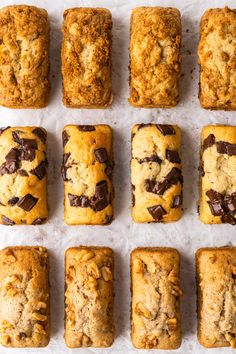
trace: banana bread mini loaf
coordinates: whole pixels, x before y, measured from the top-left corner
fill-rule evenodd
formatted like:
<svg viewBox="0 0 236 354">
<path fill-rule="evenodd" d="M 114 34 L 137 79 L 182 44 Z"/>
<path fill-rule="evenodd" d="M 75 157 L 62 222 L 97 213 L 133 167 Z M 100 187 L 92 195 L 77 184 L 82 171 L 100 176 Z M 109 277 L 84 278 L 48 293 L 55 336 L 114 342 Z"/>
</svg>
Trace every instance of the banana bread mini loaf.
<svg viewBox="0 0 236 354">
<path fill-rule="evenodd" d="M 64 181 L 64 215 L 65 221 L 68 225 L 91 224 L 99 224 L 101 225 L 108 224 L 112 221 L 113 213 L 113 191 L 112 176 L 113 162 L 112 139 L 112 129 L 107 125 L 97 125 L 93 126 L 85 125 L 66 125 L 63 131 L 63 142 L 64 150 L 62 170 L 62 174 Z"/>
<path fill-rule="evenodd" d="M 177 349 L 181 344 L 180 304 L 179 298 L 183 293 L 179 286 L 179 279 L 180 257 L 178 251 L 172 248 L 136 248 L 131 254 L 131 293 L 132 298 L 131 311 L 131 334 L 133 345 L 139 349 Z"/>
<path fill-rule="evenodd" d="M 202 129 L 200 161 L 200 219 L 203 223 L 210 224 L 228 223 L 232 225 L 236 225 L 236 126 L 231 126 L 220 125 L 216 126 L 207 126 Z"/>
<path fill-rule="evenodd" d="M 235 43 L 236 39 L 236 9 L 230 9 L 226 7 L 224 8 L 216 8 L 207 10 L 202 17 L 200 25 L 200 40 L 198 48 L 198 60 L 200 67 L 200 75 L 199 96 L 200 102 L 203 108 L 210 109 L 236 110 L 236 63 L 235 59 L 236 53 L 236 47 Z"/>
<path fill-rule="evenodd" d="M 19 5 L 9 6 L 0 9 L 0 105 L 12 108 L 41 108 L 47 105 L 49 97 L 49 25 L 49 18 L 46 10 L 33 6 Z"/>
<path fill-rule="evenodd" d="M 0 343 L 5 346 L 10 347 L 46 347 L 50 339 L 49 300 L 49 262 L 47 250 L 42 247 L 29 247 L 18 246 L 14 247 L 8 247 L 0 251 Z"/>
<path fill-rule="evenodd" d="M 113 269 L 114 265 L 113 252 L 110 248 L 104 247 L 81 247 L 68 248 L 65 257 L 65 284 L 66 288 L 65 297 L 65 337 L 66 345 L 71 348 L 86 347 L 107 347 L 111 346 L 114 340 L 115 332 L 114 328 L 113 311 L 114 292 L 113 285 Z"/>
<path fill-rule="evenodd" d="M 134 222 L 169 222 L 178 220 L 181 216 L 182 212 L 182 189 L 183 179 L 181 171 L 180 146 L 181 136 L 181 132 L 178 126 L 155 124 L 138 124 L 133 127 L 132 132 L 132 149 L 131 172 L 131 178 L 133 199 L 132 204 L 132 214 Z"/>
<path fill-rule="evenodd" d="M 236 276 L 236 247 L 221 247 L 219 248 L 200 248 L 196 254 L 196 261 L 198 300 L 198 339 L 201 345 L 207 348 L 223 347 L 230 346 L 236 349 L 236 286 L 235 282 Z"/>
<path fill-rule="evenodd" d="M 179 100 L 179 87 L 180 67 L 181 57 L 180 59 L 181 36 L 181 17 L 180 13 L 176 8 L 150 7 L 139 7 L 132 10 L 130 36 L 130 95 L 129 102 L 136 107 L 160 107 L 167 108 L 176 106 Z"/>
<path fill-rule="evenodd" d="M 63 33 L 63 38 L 61 55 L 62 65 L 63 91 L 63 102 L 67 107 L 82 108 L 105 108 L 110 105 L 112 100 L 111 81 L 111 52 L 112 36 L 111 32 L 112 26 L 112 16 L 109 10 L 102 8 L 87 8 L 77 8 L 67 9 L 64 13 L 64 20 L 62 29 Z"/>
<path fill-rule="evenodd" d="M 37 225 L 46 222 L 48 215 L 47 192 L 47 180 L 46 137 L 47 135 L 45 129 L 38 127 L 8 127 L 0 129 L 0 223 L 6 225 L 22 224 Z"/>
</svg>

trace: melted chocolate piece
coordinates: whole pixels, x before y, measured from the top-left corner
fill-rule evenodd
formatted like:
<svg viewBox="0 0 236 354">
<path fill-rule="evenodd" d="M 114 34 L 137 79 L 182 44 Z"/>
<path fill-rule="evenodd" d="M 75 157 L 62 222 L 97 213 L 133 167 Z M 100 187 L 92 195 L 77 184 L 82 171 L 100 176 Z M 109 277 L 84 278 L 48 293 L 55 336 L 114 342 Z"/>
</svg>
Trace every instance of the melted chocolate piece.
<svg viewBox="0 0 236 354">
<path fill-rule="evenodd" d="M 18 167 L 18 163 L 14 161 L 7 161 L 1 165 L 0 168 L 0 175 L 9 174 L 11 174 L 17 171 Z"/>
<path fill-rule="evenodd" d="M 141 164 L 147 162 L 156 162 L 160 164 L 161 164 L 162 160 L 155 154 L 151 155 L 151 156 L 140 159 L 139 158 L 139 163 Z"/>
<path fill-rule="evenodd" d="M 92 125 L 79 125 L 78 128 L 80 131 L 85 132 L 94 131 L 96 130 L 94 126 Z"/>
<path fill-rule="evenodd" d="M 35 151 L 38 147 L 37 145 L 37 141 L 33 139 L 24 139 L 20 138 L 17 132 L 15 130 L 13 133 L 12 131 L 13 140 L 20 145 L 20 153 L 19 158 L 20 160 L 33 161 L 35 157 Z"/>
<path fill-rule="evenodd" d="M 209 205 L 212 215 L 217 216 L 219 216 L 224 215 L 223 200 L 224 198 L 222 194 L 217 192 L 212 189 L 206 192 L 206 194 L 210 200 L 210 201 L 207 202 Z"/>
<path fill-rule="evenodd" d="M 104 173 L 105 171 L 105 174 L 109 177 L 107 178 L 112 179 L 113 171 L 113 165 L 109 163 L 108 163 L 106 167 Z"/>
<path fill-rule="evenodd" d="M 94 150 L 94 152 L 96 160 L 100 162 L 100 163 L 104 163 L 104 162 L 108 161 L 108 159 L 107 150 L 104 148 L 101 148 Z"/>
<path fill-rule="evenodd" d="M 157 124 L 156 126 L 157 128 L 164 136 L 169 135 L 176 135 L 176 131 L 175 130 L 171 125 Z"/>
<path fill-rule="evenodd" d="M 12 135 L 13 139 L 16 143 L 21 144 L 22 142 L 21 143 L 21 139 L 15 130 L 14 132 L 13 130 Z"/>
<path fill-rule="evenodd" d="M 67 168 L 66 164 L 71 154 L 69 153 L 65 153 L 67 154 L 63 154 L 63 158 L 61 170 L 62 177 L 64 181 L 68 181 L 67 175 L 67 171 L 68 167 Z"/>
<path fill-rule="evenodd" d="M 75 207 L 81 207 L 86 208 L 90 206 L 90 202 L 88 197 L 81 195 L 83 196 L 79 196 L 75 195 L 69 193 L 68 196 L 70 202 L 70 206 Z"/>
<path fill-rule="evenodd" d="M 236 155 L 236 144 L 228 144 L 227 149 L 226 147 L 227 153 L 230 157 L 231 156 Z"/>
<path fill-rule="evenodd" d="M 138 130 L 139 130 L 143 128 L 145 128 L 150 126 L 154 126 L 154 124 L 150 123 L 144 124 L 146 123 L 141 123 L 140 125 L 139 123 Z"/>
<path fill-rule="evenodd" d="M 62 133 L 63 148 L 64 146 L 65 148 L 65 146 L 69 140 L 70 137 L 66 130 L 65 129 Z"/>
<path fill-rule="evenodd" d="M 20 154 L 20 151 L 16 148 L 12 148 L 9 152 L 5 157 L 6 160 L 9 161 L 13 161 L 17 162 Z"/>
<path fill-rule="evenodd" d="M 45 162 L 43 161 L 34 169 L 30 170 L 30 172 L 36 176 L 37 176 L 38 179 L 41 180 L 45 177 L 46 173 L 46 169 Z"/>
<path fill-rule="evenodd" d="M 0 135 L 2 135 L 2 133 L 6 130 L 10 128 L 10 126 L 6 126 L 8 127 L 4 127 L 0 128 Z"/>
<path fill-rule="evenodd" d="M 21 208 L 26 211 L 30 211 L 36 204 L 38 200 L 38 198 L 36 198 L 30 194 L 27 194 L 18 201 L 17 206 Z"/>
<path fill-rule="evenodd" d="M 3 224 L 6 225 L 7 225 L 11 226 L 15 224 L 15 222 L 8 218 L 4 215 L 2 215 L 1 219 Z"/>
<path fill-rule="evenodd" d="M 161 221 L 163 217 L 166 213 L 165 209 L 160 205 L 154 205 L 156 206 L 149 207 L 147 208 L 149 213 L 150 213 L 153 218 L 157 221 Z"/>
<path fill-rule="evenodd" d="M 13 206 L 19 201 L 19 198 L 17 197 L 12 197 L 12 198 L 8 200 L 8 205 Z"/>
<path fill-rule="evenodd" d="M 223 141 L 218 141 L 217 143 L 216 141 L 217 152 L 221 154 L 227 154 L 227 149 L 228 143 Z"/>
<path fill-rule="evenodd" d="M 101 181 L 96 184 L 95 191 L 95 197 L 98 198 L 103 198 L 108 192 L 108 188 L 107 181 L 103 180 Z"/>
<path fill-rule="evenodd" d="M 212 189 L 208 190 L 205 194 L 207 195 L 211 202 L 218 202 L 222 203 L 224 198 L 222 194 Z"/>
<path fill-rule="evenodd" d="M 39 218 L 35 219 L 32 223 L 32 225 L 39 225 L 44 224 L 47 219 L 45 218 Z"/>
<path fill-rule="evenodd" d="M 230 195 L 226 195 L 224 199 L 224 205 L 226 209 L 229 213 L 233 215 L 236 214 L 236 192 Z"/>
<path fill-rule="evenodd" d="M 182 194 L 180 195 L 176 195 L 173 200 L 173 202 L 171 208 L 180 208 L 178 207 L 182 206 L 183 200 Z"/>
<path fill-rule="evenodd" d="M 26 170 L 22 169 L 19 169 L 18 172 L 19 175 L 24 176 L 29 176 L 29 175 Z"/>
<path fill-rule="evenodd" d="M 213 134 L 209 134 L 207 138 L 205 140 L 204 138 L 203 145 L 203 152 L 208 148 L 209 148 L 213 145 L 215 144 L 215 136 Z"/>
<path fill-rule="evenodd" d="M 171 186 L 171 183 L 166 179 L 163 180 L 163 182 L 158 182 L 154 180 L 145 179 L 145 187 L 147 192 L 149 192 L 160 195 L 163 195 L 166 190 Z"/>
<path fill-rule="evenodd" d="M 108 203 L 109 204 L 107 199 L 106 196 L 105 196 L 101 198 L 97 198 L 95 195 L 93 198 L 92 196 L 91 203 L 91 207 L 92 207 L 94 211 L 100 211 L 107 207 Z"/>
<path fill-rule="evenodd" d="M 228 215 L 223 215 L 221 218 L 222 223 L 227 223 L 232 225 L 236 225 L 236 218 L 231 215 L 227 214 Z"/>
<path fill-rule="evenodd" d="M 36 128 L 31 132 L 34 134 L 45 144 L 46 143 L 47 133 L 46 134 L 45 130 L 42 129 L 38 127 Z"/>
<path fill-rule="evenodd" d="M 166 152 L 166 156 L 167 160 L 173 163 L 181 163 L 181 160 L 178 152 L 173 150 L 168 150 L 167 148 Z"/>
<path fill-rule="evenodd" d="M 167 174 L 168 175 L 164 178 L 166 179 L 172 184 L 177 184 L 178 182 L 183 183 L 183 177 L 180 169 L 175 167 Z"/>
</svg>

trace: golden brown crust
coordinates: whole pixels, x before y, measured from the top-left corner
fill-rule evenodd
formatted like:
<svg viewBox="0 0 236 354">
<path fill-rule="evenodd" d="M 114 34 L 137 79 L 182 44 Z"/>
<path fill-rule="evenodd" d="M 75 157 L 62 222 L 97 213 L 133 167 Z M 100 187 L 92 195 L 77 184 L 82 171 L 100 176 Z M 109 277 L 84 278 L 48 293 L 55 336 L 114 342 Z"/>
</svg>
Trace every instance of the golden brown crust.
<svg viewBox="0 0 236 354">
<path fill-rule="evenodd" d="M 64 150 L 62 170 L 62 174 L 64 181 L 64 214 L 65 222 L 69 225 L 89 224 L 90 225 L 105 225 L 111 223 L 113 216 L 113 195 L 112 172 L 113 167 L 112 130 L 109 125 L 96 125 L 92 126 L 72 125 L 66 125 L 63 130 L 63 140 Z"/>
<path fill-rule="evenodd" d="M 66 345 L 71 348 L 86 347 L 107 347 L 111 346 L 114 340 L 115 332 L 114 328 L 113 309 L 114 294 L 113 283 L 114 259 L 112 248 L 104 247 L 85 247 L 84 246 L 67 249 L 65 257 L 66 278 L 65 281 L 66 285 L 65 300 L 65 337 Z"/>
<path fill-rule="evenodd" d="M 134 346 L 139 349 L 177 349 L 181 343 L 180 304 L 179 298 L 183 293 L 179 286 L 180 255 L 176 249 L 168 248 L 147 247 L 145 248 L 136 248 L 131 254 L 131 291 L 132 295 L 131 314 L 131 337 Z"/>
<path fill-rule="evenodd" d="M 199 97 L 202 108 L 211 109 L 236 110 L 236 46 L 235 42 L 236 38 L 236 10 L 226 8 L 217 8 L 207 10 L 202 17 L 200 25 L 200 40 L 198 48 L 198 60 L 200 67 L 200 74 Z"/>
<path fill-rule="evenodd" d="M 181 36 L 181 19 L 180 12 L 175 8 L 149 7 L 139 7 L 132 10 L 131 23 L 130 46 L 130 97 L 129 101 L 133 106 L 138 107 L 150 108 L 159 107 L 166 108 L 173 107 L 178 103 L 179 99 L 180 56 Z"/>
<path fill-rule="evenodd" d="M 198 340 L 201 345 L 207 348 L 223 347 L 230 346 L 236 349 L 236 327 L 235 323 L 236 309 L 236 295 L 235 286 L 236 264 L 236 247 L 221 247 L 219 248 L 203 248 L 198 250 L 196 254 L 196 265 L 198 300 Z"/>
<path fill-rule="evenodd" d="M 131 172 L 132 194 L 133 194 L 132 217 L 135 222 L 169 222 L 179 220 L 182 214 L 182 178 L 181 169 L 180 150 L 181 132 L 178 126 L 150 124 L 136 124 L 132 130 L 132 149 Z"/>
<path fill-rule="evenodd" d="M 32 6 L 20 5 L 10 6 L 5 7 L 0 10 L 0 105 L 12 108 L 41 108 L 46 106 L 48 102 L 50 86 L 49 81 L 49 18 L 46 10 Z"/>
<path fill-rule="evenodd" d="M 50 339 L 49 282 L 49 260 L 46 248 L 40 247 L 15 247 L 8 247 L 0 251 L 0 300 L 1 304 L 0 309 L 0 341 L 2 345 L 9 347 L 46 347 Z"/>
<path fill-rule="evenodd" d="M 200 206 L 199 210 L 200 214 L 200 219 L 203 223 L 210 224 L 230 223 L 235 226 L 236 222 L 235 214 L 236 212 L 236 126 L 217 125 L 217 126 L 210 125 L 204 127 L 202 130 L 201 141 L 200 164 Z"/>
<path fill-rule="evenodd" d="M 112 103 L 111 78 L 111 47 L 112 39 L 111 35 L 112 23 L 112 16 L 109 10 L 102 8 L 73 8 L 67 9 L 64 13 L 64 21 L 62 29 L 63 33 L 63 38 L 61 55 L 62 65 L 63 89 L 63 102 L 67 107 L 76 108 L 106 108 Z"/>
<path fill-rule="evenodd" d="M 37 225 L 46 222 L 48 215 L 47 192 L 47 170 L 46 147 L 46 138 L 47 134 L 45 129 L 38 127 L 8 127 L 0 129 L 0 187 L 0 223 L 6 225 L 22 224 Z"/>
</svg>

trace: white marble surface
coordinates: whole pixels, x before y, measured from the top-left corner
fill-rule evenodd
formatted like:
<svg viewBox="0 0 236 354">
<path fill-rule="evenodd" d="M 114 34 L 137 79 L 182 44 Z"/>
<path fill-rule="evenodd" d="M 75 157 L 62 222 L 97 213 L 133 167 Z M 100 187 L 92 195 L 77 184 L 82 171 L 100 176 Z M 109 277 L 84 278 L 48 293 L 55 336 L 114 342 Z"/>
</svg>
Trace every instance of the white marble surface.
<svg viewBox="0 0 236 354">
<path fill-rule="evenodd" d="M 199 222 L 196 210 L 198 194 L 198 162 L 199 136 L 201 127 L 208 124 L 221 123 L 236 124 L 236 112 L 209 112 L 200 108 L 197 96 L 198 84 L 197 48 L 199 19 L 204 10 L 210 7 L 234 6 L 236 1 L 208 0 L 161 0 L 157 1 L 115 0 L 28 0 L 26 4 L 33 4 L 46 8 L 50 14 L 51 26 L 51 81 L 52 87 L 50 104 L 47 108 L 40 110 L 12 110 L 0 108 L 0 126 L 15 125 L 41 125 L 48 130 L 49 188 L 50 220 L 46 225 L 38 226 L 0 227 L 0 247 L 11 245 L 42 245 L 50 249 L 51 265 L 50 279 L 51 287 L 51 300 L 52 336 L 49 346 L 43 349 L 0 349 L 0 354 L 52 353 L 61 354 L 79 352 L 85 354 L 94 353 L 131 354 L 139 351 L 132 348 L 129 332 L 129 305 L 130 301 L 129 284 L 129 255 L 131 250 L 138 246 L 175 246 L 182 254 L 181 281 L 185 294 L 182 303 L 183 342 L 181 348 L 175 353 L 186 354 L 201 354 L 207 351 L 196 342 L 196 323 L 194 253 L 199 247 L 233 244 L 236 236 L 235 229 L 229 225 L 206 226 Z M 129 18 L 131 8 L 142 5 L 177 6 L 182 14 L 183 30 L 181 100 L 177 108 L 168 110 L 160 109 L 134 109 L 127 103 L 128 91 L 128 58 Z M 104 227 L 66 226 L 63 222 L 63 185 L 60 173 L 62 151 L 61 142 L 61 133 L 63 126 L 70 123 L 78 124 L 96 124 L 101 123 L 110 124 L 114 130 L 115 174 L 115 220 L 111 225 Z M 71 350 L 66 348 L 63 338 L 63 325 L 64 309 L 63 300 L 64 252 L 69 246 L 82 245 L 104 245 L 112 247 L 115 251 L 116 303 L 115 319 L 117 336 L 114 345 L 109 349 L 91 349 Z M 109 8 L 113 15 L 113 80 L 114 102 L 110 110 L 74 110 L 63 107 L 61 100 L 60 55 L 61 34 L 60 29 L 64 9 L 76 6 L 101 6 Z M 130 174 L 129 170 L 130 150 L 130 131 L 133 124 L 147 122 L 177 124 L 183 129 L 183 139 L 182 154 L 184 178 L 184 214 L 181 220 L 176 223 L 164 225 L 160 224 L 133 224 L 130 214 Z M 232 349 L 221 349 L 207 350 L 208 353 L 233 353 Z M 1 0 L 0 6 L 23 3 L 20 1 Z M 171 353 L 167 351 L 157 351 L 161 354 Z"/>
</svg>

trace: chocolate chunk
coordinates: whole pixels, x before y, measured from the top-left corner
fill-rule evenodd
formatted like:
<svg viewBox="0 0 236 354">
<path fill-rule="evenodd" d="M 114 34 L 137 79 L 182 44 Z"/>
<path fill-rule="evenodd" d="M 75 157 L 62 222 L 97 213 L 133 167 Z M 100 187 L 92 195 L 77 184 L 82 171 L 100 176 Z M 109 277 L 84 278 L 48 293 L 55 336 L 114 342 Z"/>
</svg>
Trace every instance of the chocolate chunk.
<svg viewBox="0 0 236 354">
<path fill-rule="evenodd" d="M 227 149 L 228 143 L 223 141 L 218 141 L 217 143 L 216 141 L 217 152 L 221 154 L 227 154 Z"/>
<path fill-rule="evenodd" d="M 88 197 L 82 195 L 80 196 L 74 195 L 69 193 L 68 196 L 70 202 L 70 206 L 75 207 L 81 207 L 86 208 L 90 206 L 90 202 Z"/>
<path fill-rule="evenodd" d="M 108 192 L 108 188 L 107 181 L 105 180 L 103 180 L 101 181 L 96 184 L 95 191 L 95 197 L 98 198 L 103 198 Z"/>
<path fill-rule="evenodd" d="M 236 218 L 231 215 L 230 215 L 226 214 L 228 215 L 223 215 L 221 218 L 222 223 L 227 223 L 232 225 L 236 225 Z"/>
<path fill-rule="evenodd" d="M 9 152 L 5 157 L 5 159 L 9 161 L 13 161 L 17 162 L 20 154 L 20 151 L 16 148 L 12 148 Z"/>
<path fill-rule="evenodd" d="M 113 165 L 109 163 L 108 163 L 106 167 L 104 173 L 105 171 L 105 174 L 109 177 L 107 178 L 112 179 L 113 171 Z"/>
<path fill-rule="evenodd" d="M 21 139 L 21 143 L 24 149 L 31 149 L 36 150 L 38 148 L 37 141 L 33 139 Z"/>
<path fill-rule="evenodd" d="M 18 163 L 14 161 L 7 161 L 1 165 L 0 168 L 0 175 L 9 174 L 11 174 L 17 171 L 18 167 Z"/>
<path fill-rule="evenodd" d="M 107 199 L 106 196 L 101 198 L 97 198 L 95 195 L 91 200 L 91 207 L 92 207 L 94 211 L 100 211 L 104 209 L 109 204 Z"/>
<path fill-rule="evenodd" d="M 236 155 L 236 144 L 228 144 L 227 149 L 226 147 L 227 153 L 230 157 L 231 156 Z"/>
<path fill-rule="evenodd" d="M 6 225 L 7 225 L 11 226 L 15 224 L 15 222 L 8 218 L 4 215 L 2 215 L 1 219 L 3 224 Z"/>
<path fill-rule="evenodd" d="M 10 126 L 6 126 L 8 127 L 4 127 L 0 128 L 0 135 L 2 135 L 2 133 L 6 130 L 10 128 Z"/>
<path fill-rule="evenodd" d="M 140 125 L 139 123 L 138 130 L 139 130 L 146 127 L 153 126 L 155 125 L 151 123 L 144 124 L 146 123 L 141 123 Z"/>
<path fill-rule="evenodd" d="M 203 152 L 208 148 L 209 148 L 213 145 L 215 144 L 215 136 L 213 134 L 209 134 L 207 138 L 205 140 L 204 138 L 203 145 Z"/>
<path fill-rule="evenodd" d="M 209 206 L 212 214 L 215 216 L 219 216 L 224 215 L 224 210 L 221 203 L 218 201 L 212 201 L 214 202 L 208 201 Z"/>
<path fill-rule="evenodd" d="M 224 204 L 225 208 L 229 213 L 233 215 L 236 214 L 236 193 L 232 193 L 231 195 L 226 195 L 224 199 Z"/>
<path fill-rule="evenodd" d="M 176 133 L 175 129 L 170 125 L 157 124 L 156 126 L 159 131 L 165 136 L 166 135 L 175 135 Z"/>
<path fill-rule="evenodd" d="M 20 150 L 20 154 L 19 158 L 20 160 L 33 161 L 35 157 L 35 151 L 38 147 L 37 145 L 37 141 L 33 139 L 24 139 L 20 138 L 17 132 L 15 130 L 13 133 L 12 131 L 13 140 L 19 144 L 21 145 Z"/>
<path fill-rule="evenodd" d="M 63 147 L 65 147 L 65 146 L 69 140 L 70 137 L 68 133 L 66 133 L 68 132 L 64 130 L 62 133 L 62 135 Z"/>
<path fill-rule="evenodd" d="M 21 208 L 26 211 L 30 211 L 36 204 L 38 200 L 38 198 L 36 198 L 30 194 L 27 194 L 18 201 L 17 206 Z"/>
<path fill-rule="evenodd" d="M 38 127 L 36 128 L 31 132 L 34 134 L 45 144 L 46 142 L 47 135 L 46 131 Z"/>
<path fill-rule="evenodd" d="M 104 148 L 100 148 L 95 150 L 94 151 L 94 152 L 96 160 L 100 162 L 101 163 L 103 163 L 107 161 L 108 159 L 107 150 Z"/>
<path fill-rule="evenodd" d="M 183 183 L 183 177 L 180 169 L 175 167 L 173 168 L 172 168 L 170 172 L 169 172 L 165 178 L 166 179 L 172 184 L 177 184 L 178 182 Z"/>
<path fill-rule="evenodd" d="M 8 205 L 13 206 L 19 201 L 19 198 L 17 197 L 12 197 L 12 198 L 8 200 Z"/>
<path fill-rule="evenodd" d="M 13 130 L 12 135 L 13 139 L 16 143 L 21 144 L 22 143 L 21 139 L 15 130 L 14 132 Z"/>
<path fill-rule="evenodd" d="M 181 163 L 181 160 L 178 152 L 173 150 L 168 150 L 167 148 L 166 152 L 166 156 L 167 160 L 173 163 Z"/>
<path fill-rule="evenodd" d="M 35 150 L 33 149 L 29 149 L 25 147 L 24 146 L 21 150 L 20 156 L 19 158 L 20 160 L 29 161 L 33 161 L 35 158 Z"/>
<path fill-rule="evenodd" d="M 26 170 L 22 169 L 19 169 L 18 172 L 19 175 L 24 176 L 29 176 L 29 175 Z"/>
<path fill-rule="evenodd" d="M 160 205 L 154 205 L 156 206 L 149 207 L 147 208 L 149 213 L 150 213 L 153 218 L 157 221 L 161 221 L 163 217 L 166 213 L 165 209 Z"/>
<path fill-rule="evenodd" d="M 206 192 L 205 194 L 207 195 L 211 202 L 218 202 L 222 203 L 224 198 L 222 194 L 212 189 L 211 189 L 207 191 Z"/>
<path fill-rule="evenodd" d="M 35 219 L 32 223 L 32 225 L 39 225 L 44 224 L 47 219 L 45 218 L 39 218 Z"/>
<path fill-rule="evenodd" d="M 182 194 L 180 195 L 176 195 L 173 200 L 171 208 L 179 208 L 182 204 L 182 198 L 183 200 Z"/>
<path fill-rule="evenodd" d="M 41 180 L 45 177 L 46 173 L 46 168 L 45 163 L 43 160 L 37 167 L 29 171 L 33 174 L 38 177 L 39 180 Z"/>
<path fill-rule="evenodd" d="M 162 160 L 155 154 L 151 155 L 151 156 L 140 159 L 139 158 L 139 163 L 141 164 L 147 162 L 156 162 L 160 164 L 161 164 Z"/>
<path fill-rule="evenodd" d="M 94 126 L 92 125 L 79 125 L 78 128 L 80 131 L 85 132 L 94 131 L 96 130 Z"/>
<path fill-rule="evenodd" d="M 67 167 L 66 164 L 71 154 L 69 153 L 65 153 L 67 154 L 63 154 L 63 158 L 61 170 L 62 177 L 64 181 L 68 181 L 67 174 L 68 165 Z"/>
</svg>

